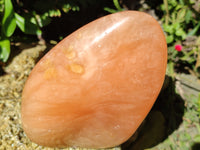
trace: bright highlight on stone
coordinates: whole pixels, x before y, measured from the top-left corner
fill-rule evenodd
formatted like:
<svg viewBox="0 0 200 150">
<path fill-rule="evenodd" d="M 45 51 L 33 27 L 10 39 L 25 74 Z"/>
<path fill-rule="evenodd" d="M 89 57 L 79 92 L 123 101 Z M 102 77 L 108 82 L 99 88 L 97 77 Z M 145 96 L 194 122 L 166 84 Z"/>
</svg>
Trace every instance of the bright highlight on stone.
<svg viewBox="0 0 200 150">
<path fill-rule="evenodd" d="M 137 129 L 150 110 L 156 99 L 161 89 L 164 80 L 167 60 L 167 48 L 165 38 L 162 30 L 157 21 L 149 15 L 141 12 L 131 11 L 126 11 L 109 15 L 96 20 L 79 29 L 67 37 L 59 43 L 41 59 L 32 71 L 25 85 L 22 96 L 22 100 L 21 111 L 23 127 L 26 134 L 32 141 L 41 145 L 52 147 L 71 147 L 98 148 L 104 148 L 113 147 L 121 144 L 127 140 Z"/>
</svg>

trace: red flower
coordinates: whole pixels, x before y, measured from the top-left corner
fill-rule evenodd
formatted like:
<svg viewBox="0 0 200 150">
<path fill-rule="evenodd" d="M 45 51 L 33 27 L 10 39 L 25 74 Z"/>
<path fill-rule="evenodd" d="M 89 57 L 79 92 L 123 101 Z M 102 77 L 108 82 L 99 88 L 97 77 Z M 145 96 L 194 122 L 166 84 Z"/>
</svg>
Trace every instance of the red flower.
<svg viewBox="0 0 200 150">
<path fill-rule="evenodd" d="M 182 45 L 178 44 L 176 45 L 175 46 L 175 50 L 179 51 L 179 53 L 182 49 Z"/>
</svg>

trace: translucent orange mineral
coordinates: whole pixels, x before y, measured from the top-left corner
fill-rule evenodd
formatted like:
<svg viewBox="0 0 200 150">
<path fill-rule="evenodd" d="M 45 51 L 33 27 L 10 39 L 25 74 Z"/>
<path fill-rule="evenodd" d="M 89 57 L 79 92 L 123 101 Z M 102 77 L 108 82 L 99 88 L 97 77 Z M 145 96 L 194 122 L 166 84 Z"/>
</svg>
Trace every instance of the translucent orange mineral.
<svg viewBox="0 0 200 150">
<path fill-rule="evenodd" d="M 32 71 L 26 83 L 23 91 L 21 111 L 23 127 L 26 134 L 32 141 L 41 145 L 52 147 L 67 147 L 72 146 L 90 148 L 104 148 L 117 146 L 124 142 L 135 132 L 150 110 L 156 99 L 161 89 L 164 80 L 167 60 L 167 48 L 165 38 L 162 29 L 156 20 L 149 15 L 141 12 L 131 11 L 125 11 L 118 13 L 109 15 L 96 20 L 79 29 L 67 37 L 58 44 L 41 59 Z"/>
</svg>

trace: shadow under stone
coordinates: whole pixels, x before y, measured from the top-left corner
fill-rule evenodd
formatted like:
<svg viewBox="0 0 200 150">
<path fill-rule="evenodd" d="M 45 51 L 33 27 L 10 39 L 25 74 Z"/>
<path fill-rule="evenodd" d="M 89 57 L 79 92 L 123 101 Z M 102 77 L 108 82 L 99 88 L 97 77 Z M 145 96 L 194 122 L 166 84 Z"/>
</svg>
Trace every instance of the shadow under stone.
<svg viewBox="0 0 200 150">
<path fill-rule="evenodd" d="M 169 135 L 173 133 L 179 126 L 182 122 L 182 118 L 184 114 L 184 102 L 182 98 L 175 92 L 175 82 L 170 77 L 166 76 L 165 82 L 161 91 L 153 107 L 148 115 L 138 129 L 130 139 L 122 145 L 122 150 L 143 150 L 157 145 L 166 139 L 167 139 Z"/>
<path fill-rule="evenodd" d="M 200 150 L 200 142 L 198 143 L 194 143 L 191 149 L 192 150 Z"/>
</svg>

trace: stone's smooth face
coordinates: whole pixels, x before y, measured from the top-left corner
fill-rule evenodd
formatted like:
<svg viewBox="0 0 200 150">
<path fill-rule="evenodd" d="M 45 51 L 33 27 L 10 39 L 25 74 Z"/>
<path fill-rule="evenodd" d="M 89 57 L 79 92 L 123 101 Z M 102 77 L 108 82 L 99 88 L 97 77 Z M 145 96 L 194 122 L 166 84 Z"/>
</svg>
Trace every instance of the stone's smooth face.
<svg viewBox="0 0 200 150">
<path fill-rule="evenodd" d="M 159 93 L 163 83 L 165 74 L 167 59 L 167 48 L 165 38 L 161 28 L 156 20 L 149 15 L 141 12 L 131 11 L 126 11 L 109 15 L 96 20 L 79 29 L 67 37 L 58 44 L 40 60 L 31 73 L 26 83 L 23 91 L 21 108 L 23 128 L 28 137 L 34 142 L 44 146 L 57 147 L 66 147 L 70 146 L 90 148 L 102 148 L 113 147 L 121 144 L 127 140 L 136 130 L 149 112 Z"/>
</svg>

